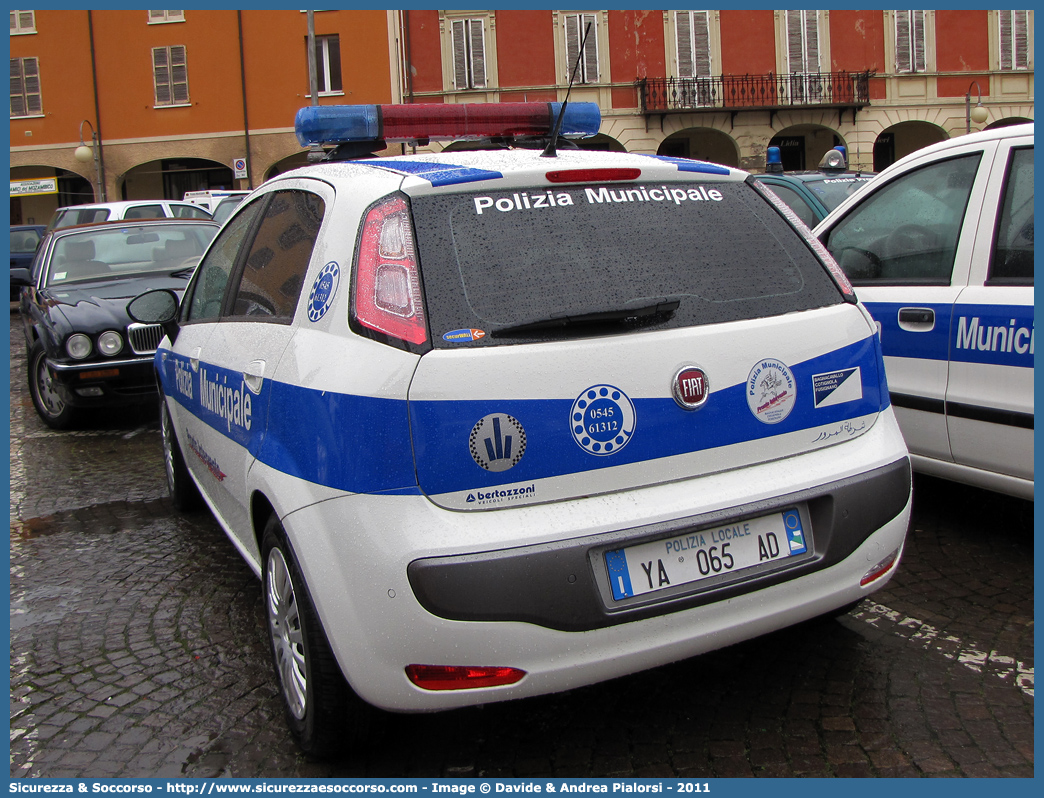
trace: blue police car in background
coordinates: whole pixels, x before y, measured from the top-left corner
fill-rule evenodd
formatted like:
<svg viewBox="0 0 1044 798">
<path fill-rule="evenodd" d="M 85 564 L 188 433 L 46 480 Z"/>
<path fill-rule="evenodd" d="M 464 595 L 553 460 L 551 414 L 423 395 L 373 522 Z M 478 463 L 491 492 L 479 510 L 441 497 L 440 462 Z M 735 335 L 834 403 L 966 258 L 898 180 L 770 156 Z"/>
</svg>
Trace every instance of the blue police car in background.
<svg viewBox="0 0 1044 798">
<path fill-rule="evenodd" d="M 837 208 L 815 230 L 858 290 L 858 294 L 879 325 L 893 404 L 917 470 L 1029 499 L 1034 497 L 1034 306 L 1033 125 L 1024 124 L 958 137 L 915 152 L 883 171 L 860 194 Z"/>
<path fill-rule="evenodd" d="M 431 711 L 562 691 L 688 657 L 853 604 L 885 584 L 898 565 L 910 516 L 911 474 L 907 452 L 889 403 L 876 328 L 829 253 L 781 200 L 740 170 L 684 159 L 582 150 L 554 137 L 597 134 L 601 117 L 594 103 L 306 107 L 297 116 L 298 139 L 329 150 L 329 160 L 269 180 L 237 206 L 205 254 L 180 305 L 170 292 L 143 293 L 130 304 L 137 320 L 167 326 L 154 363 L 162 390 L 161 427 L 170 493 L 183 508 L 203 499 L 262 582 L 272 656 L 290 729 L 303 750 L 322 755 L 365 733 L 369 705 L 395 711 Z M 485 150 L 353 159 L 397 140 L 416 140 L 490 137 Z"/>
</svg>

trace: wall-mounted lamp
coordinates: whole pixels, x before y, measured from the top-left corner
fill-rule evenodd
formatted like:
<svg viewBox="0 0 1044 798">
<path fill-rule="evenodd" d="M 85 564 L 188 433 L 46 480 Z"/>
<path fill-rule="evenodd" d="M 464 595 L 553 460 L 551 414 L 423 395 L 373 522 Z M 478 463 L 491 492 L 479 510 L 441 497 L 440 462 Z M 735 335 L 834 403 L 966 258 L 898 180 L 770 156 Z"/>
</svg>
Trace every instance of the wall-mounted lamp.
<svg viewBox="0 0 1044 798">
<path fill-rule="evenodd" d="M 74 151 L 74 158 L 82 163 L 94 162 L 95 174 L 95 179 L 91 181 L 96 200 L 102 202 L 106 201 L 104 184 L 101 179 L 99 156 L 99 145 L 97 133 L 90 121 L 85 119 L 80 124 L 79 132 L 80 144 Z M 89 125 L 91 136 L 91 141 L 89 147 L 84 141 L 83 124 Z"/>
<path fill-rule="evenodd" d="M 982 105 L 981 94 L 981 89 L 975 80 L 970 85 L 965 97 L 966 101 L 966 133 L 971 133 L 971 123 L 982 124 L 988 119 L 989 115 L 988 110 Z M 977 102 L 974 108 L 971 105 L 971 91 L 974 86 L 977 92 Z"/>
</svg>

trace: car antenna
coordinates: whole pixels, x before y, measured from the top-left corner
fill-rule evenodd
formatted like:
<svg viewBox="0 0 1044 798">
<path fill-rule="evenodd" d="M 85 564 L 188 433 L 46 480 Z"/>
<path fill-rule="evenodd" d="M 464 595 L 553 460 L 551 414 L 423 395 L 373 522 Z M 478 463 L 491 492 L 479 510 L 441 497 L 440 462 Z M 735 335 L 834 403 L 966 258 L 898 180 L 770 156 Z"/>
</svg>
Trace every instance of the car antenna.
<svg viewBox="0 0 1044 798">
<path fill-rule="evenodd" d="M 588 22 L 580 43 L 577 60 L 571 75 L 565 98 L 562 104 L 555 122 L 550 139 L 540 157 L 557 157 L 557 141 L 562 124 L 565 110 L 568 103 L 569 95 L 582 59 L 584 55 L 586 40 L 589 34 L 592 23 Z"/>
</svg>

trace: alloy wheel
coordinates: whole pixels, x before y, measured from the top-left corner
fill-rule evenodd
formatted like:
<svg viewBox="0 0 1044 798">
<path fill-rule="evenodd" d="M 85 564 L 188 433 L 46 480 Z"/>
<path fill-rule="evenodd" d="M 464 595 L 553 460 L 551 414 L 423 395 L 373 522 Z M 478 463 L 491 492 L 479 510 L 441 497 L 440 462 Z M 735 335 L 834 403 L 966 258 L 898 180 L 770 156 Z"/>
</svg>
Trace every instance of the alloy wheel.
<svg viewBox="0 0 1044 798">
<path fill-rule="evenodd" d="M 307 676 L 305 648 L 299 609 L 293 583 L 282 551 L 277 547 L 270 551 L 267 564 L 265 586 L 269 630 L 282 689 L 288 707 L 293 716 L 299 720 L 304 718 L 307 708 Z"/>
</svg>

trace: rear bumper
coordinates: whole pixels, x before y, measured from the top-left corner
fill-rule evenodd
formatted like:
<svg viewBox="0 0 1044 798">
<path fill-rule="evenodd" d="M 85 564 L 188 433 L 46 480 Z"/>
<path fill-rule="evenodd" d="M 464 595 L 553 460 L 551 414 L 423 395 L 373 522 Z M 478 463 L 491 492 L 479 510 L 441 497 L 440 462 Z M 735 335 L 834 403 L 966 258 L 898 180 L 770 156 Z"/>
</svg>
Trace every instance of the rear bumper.
<svg viewBox="0 0 1044 798">
<path fill-rule="evenodd" d="M 439 710 L 568 690 L 711 651 L 826 613 L 863 598 L 887 583 L 899 559 L 879 578 L 863 587 L 859 580 L 890 554 L 902 552 L 910 517 L 910 472 L 904 444 L 890 409 L 865 434 L 850 442 L 793 458 L 639 490 L 500 511 L 464 513 L 442 510 L 421 496 L 314 494 L 314 501 L 280 513 L 335 656 L 352 686 L 363 699 L 383 709 L 410 712 Z M 597 565 L 605 548 L 668 535 L 674 530 L 741 514 L 761 514 L 799 504 L 811 524 L 816 556 L 748 582 L 613 602 Z M 409 664 L 515 667 L 527 673 L 517 684 L 472 690 L 428 691 L 411 684 L 404 672 Z M 251 480 L 288 480 L 271 495 L 289 495 L 290 479 L 255 463 Z M 298 502 L 308 490 L 307 485 L 295 479 Z"/>
<path fill-rule="evenodd" d="M 887 466 L 826 485 L 743 506 L 644 527 L 623 530 L 606 535 L 492 552 L 416 560 L 407 568 L 411 587 L 421 605 L 435 616 L 462 621 L 521 621 L 563 631 L 586 631 L 722 601 L 827 568 L 847 558 L 877 530 L 902 513 L 911 497 L 911 467 L 907 457 Z M 614 601 L 604 586 L 608 583 L 604 552 L 656 539 L 666 539 L 771 513 L 791 507 L 806 508 L 814 542 L 814 556 L 784 569 L 756 577 L 702 588 L 682 585 L 652 595 Z"/>
</svg>

